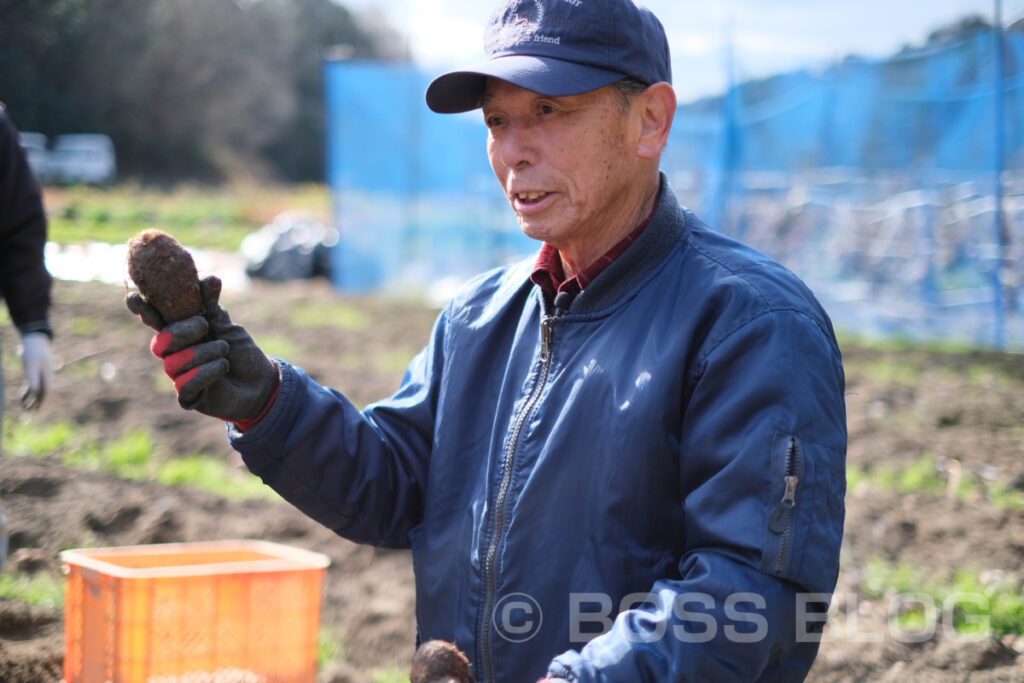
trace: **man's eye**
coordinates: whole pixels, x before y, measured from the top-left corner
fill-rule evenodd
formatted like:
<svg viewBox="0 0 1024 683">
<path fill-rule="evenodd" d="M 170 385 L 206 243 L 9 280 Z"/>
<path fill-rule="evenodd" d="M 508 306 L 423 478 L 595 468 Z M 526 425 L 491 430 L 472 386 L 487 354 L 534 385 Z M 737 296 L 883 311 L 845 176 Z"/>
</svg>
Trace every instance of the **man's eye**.
<svg viewBox="0 0 1024 683">
<path fill-rule="evenodd" d="M 489 116 L 485 118 L 486 125 L 490 128 L 494 128 L 499 126 L 503 123 L 503 119 L 499 116 Z"/>
<path fill-rule="evenodd" d="M 540 112 L 543 114 L 551 114 L 556 111 L 554 107 L 550 105 L 540 105 Z"/>
</svg>

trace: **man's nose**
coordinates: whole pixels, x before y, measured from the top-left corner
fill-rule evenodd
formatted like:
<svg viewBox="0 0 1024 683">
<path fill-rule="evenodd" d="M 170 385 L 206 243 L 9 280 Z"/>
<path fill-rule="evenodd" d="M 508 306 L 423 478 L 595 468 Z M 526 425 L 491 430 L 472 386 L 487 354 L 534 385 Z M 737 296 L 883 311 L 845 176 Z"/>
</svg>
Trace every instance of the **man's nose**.
<svg viewBox="0 0 1024 683">
<path fill-rule="evenodd" d="M 529 124 L 519 123 L 512 123 L 505 130 L 499 141 L 499 157 L 504 165 L 509 168 L 521 168 L 525 166 L 535 165 L 539 159 L 539 149 L 533 127 Z"/>
</svg>

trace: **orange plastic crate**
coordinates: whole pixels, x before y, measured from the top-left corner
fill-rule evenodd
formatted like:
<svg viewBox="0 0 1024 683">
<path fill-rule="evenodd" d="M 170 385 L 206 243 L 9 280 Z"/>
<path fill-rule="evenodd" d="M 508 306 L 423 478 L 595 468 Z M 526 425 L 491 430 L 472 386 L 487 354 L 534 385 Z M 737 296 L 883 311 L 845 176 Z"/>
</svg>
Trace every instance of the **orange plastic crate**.
<svg viewBox="0 0 1024 683">
<path fill-rule="evenodd" d="M 329 559 L 318 553 L 262 541 L 221 541 L 71 550 L 60 553 L 67 573 L 64 676 L 67 683 L 312 683 L 315 679 L 322 578 Z"/>
</svg>

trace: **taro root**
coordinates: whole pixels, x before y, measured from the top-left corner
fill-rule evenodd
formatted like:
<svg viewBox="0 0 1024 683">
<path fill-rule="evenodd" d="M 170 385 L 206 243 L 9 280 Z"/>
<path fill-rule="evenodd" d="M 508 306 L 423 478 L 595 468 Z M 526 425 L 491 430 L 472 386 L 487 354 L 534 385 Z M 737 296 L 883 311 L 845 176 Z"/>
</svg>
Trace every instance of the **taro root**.
<svg viewBox="0 0 1024 683">
<path fill-rule="evenodd" d="M 157 310 L 167 324 L 203 313 L 203 308 L 196 266 L 190 254 L 175 239 L 159 230 L 149 229 L 138 234 L 129 241 L 128 260 L 129 275 L 136 284 L 143 299 Z"/>
<path fill-rule="evenodd" d="M 475 683 L 475 679 L 470 672 L 470 664 L 467 658 L 454 644 L 439 640 L 432 640 L 425 643 L 417 650 L 413 659 L 410 677 L 410 683 Z"/>
</svg>

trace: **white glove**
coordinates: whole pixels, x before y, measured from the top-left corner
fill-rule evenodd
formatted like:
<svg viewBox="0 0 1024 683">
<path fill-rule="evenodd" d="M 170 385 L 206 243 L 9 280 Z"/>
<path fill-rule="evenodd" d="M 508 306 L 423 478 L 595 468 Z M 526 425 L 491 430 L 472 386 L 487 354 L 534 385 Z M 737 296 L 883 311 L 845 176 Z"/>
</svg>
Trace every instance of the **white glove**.
<svg viewBox="0 0 1024 683">
<path fill-rule="evenodd" d="M 47 334 L 40 332 L 31 332 L 22 335 L 22 360 L 28 387 L 22 398 L 22 405 L 27 410 L 33 410 L 40 406 L 48 390 L 52 387 L 54 374 L 53 361 L 50 346 L 50 340 Z"/>
</svg>

